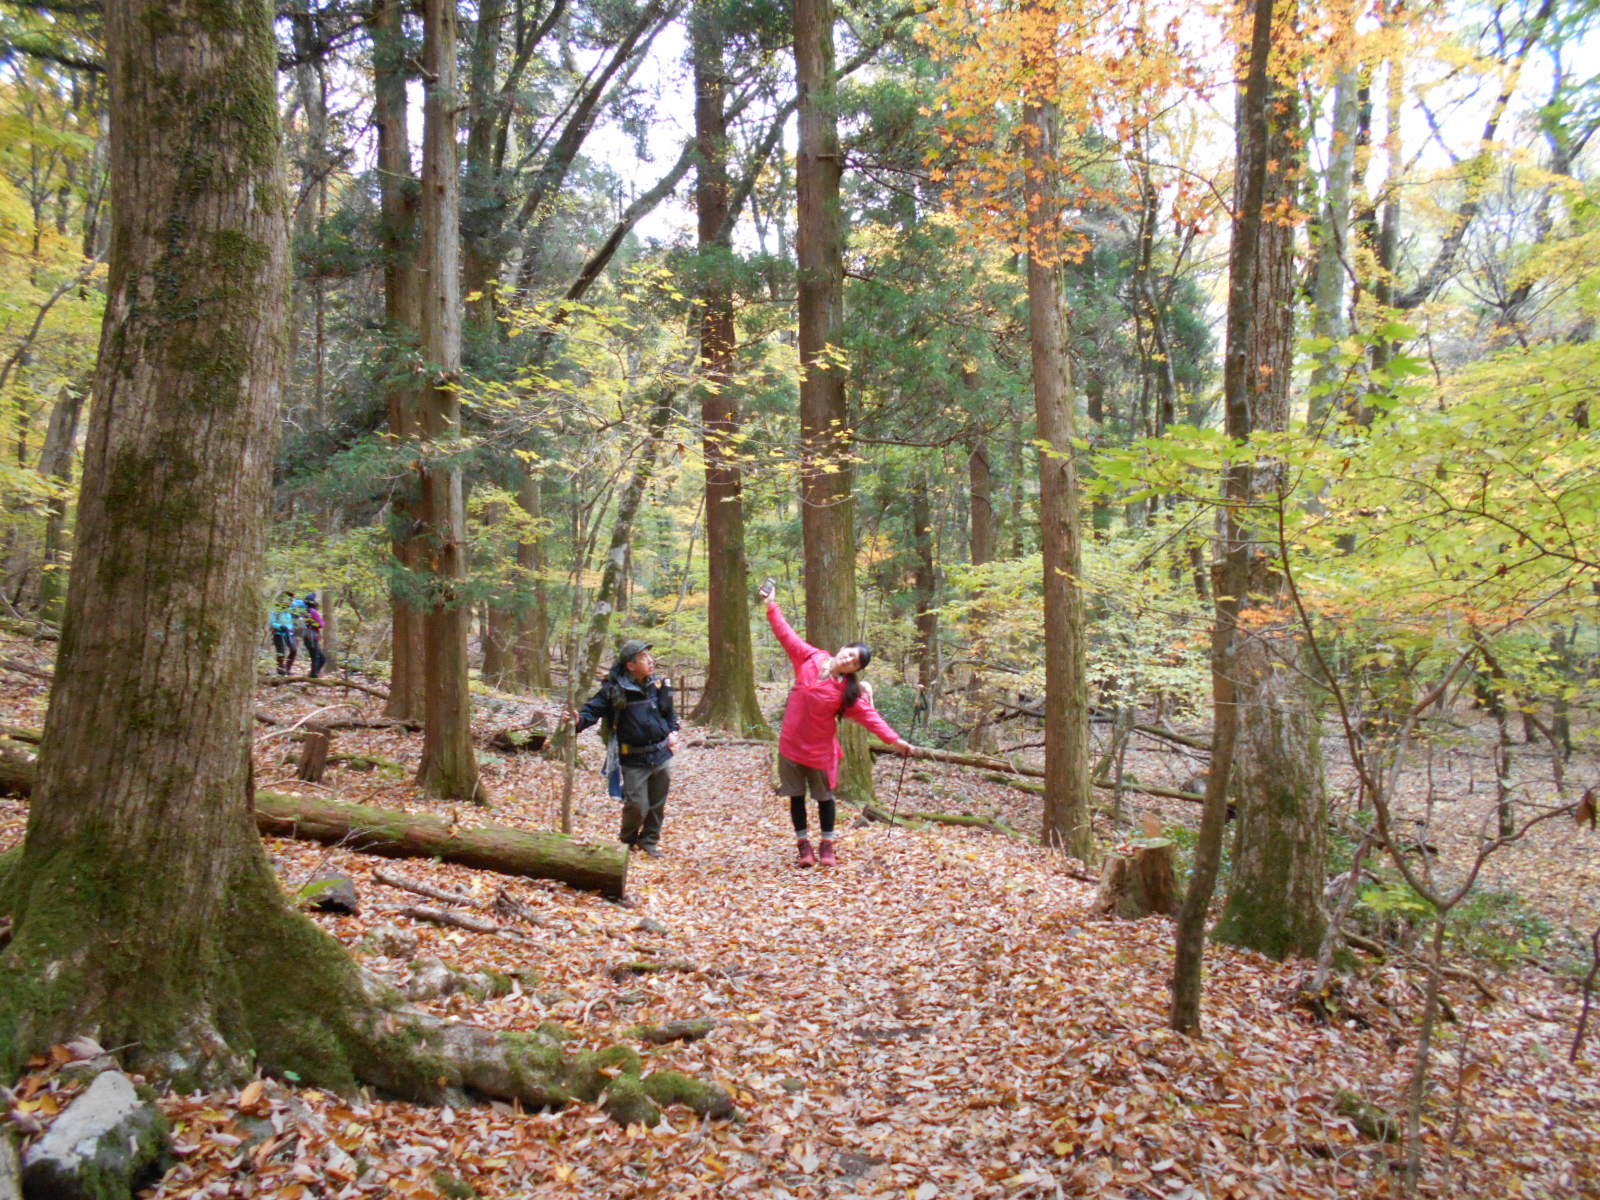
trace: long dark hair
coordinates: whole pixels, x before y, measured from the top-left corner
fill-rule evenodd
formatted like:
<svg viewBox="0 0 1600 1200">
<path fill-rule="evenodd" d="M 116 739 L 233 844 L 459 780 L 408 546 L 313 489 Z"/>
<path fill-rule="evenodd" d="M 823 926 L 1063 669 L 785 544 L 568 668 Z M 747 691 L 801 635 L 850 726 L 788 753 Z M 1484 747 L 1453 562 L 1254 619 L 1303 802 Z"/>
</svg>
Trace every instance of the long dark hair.
<svg viewBox="0 0 1600 1200">
<path fill-rule="evenodd" d="M 853 648 L 857 650 L 859 664 L 857 670 L 845 676 L 845 689 L 837 717 L 842 718 L 859 700 L 862 688 L 859 678 L 860 671 L 865 669 L 871 658 L 871 649 L 866 643 L 854 643 L 843 648 Z"/>
</svg>

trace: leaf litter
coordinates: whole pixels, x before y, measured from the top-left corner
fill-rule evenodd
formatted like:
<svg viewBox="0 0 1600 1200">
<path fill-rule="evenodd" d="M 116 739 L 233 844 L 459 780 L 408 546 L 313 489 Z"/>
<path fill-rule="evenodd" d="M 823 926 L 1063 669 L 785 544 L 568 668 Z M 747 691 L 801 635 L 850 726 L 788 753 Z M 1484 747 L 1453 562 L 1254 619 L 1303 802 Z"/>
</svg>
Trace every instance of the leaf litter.
<svg viewBox="0 0 1600 1200">
<path fill-rule="evenodd" d="M 373 878 L 397 864 L 337 848 L 269 838 L 266 849 L 289 889 L 330 868 L 350 875 L 362 895 L 362 915 L 315 917 L 370 967 L 404 983 L 414 961 L 434 957 L 456 971 L 510 981 L 500 996 L 459 989 L 418 1003 L 441 1015 L 507 1030 L 559 1022 L 582 1048 L 629 1040 L 650 1069 L 674 1068 L 721 1083 L 737 1098 L 737 1118 L 714 1122 L 671 1108 L 658 1128 L 618 1127 L 592 1105 L 532 1114 L 498 1102 L 452 1111 L 258 1081 L 234 1093 L 168 1096 L 161 1102 L 176 1131 L 175 1164 L 148 1197 L 405 1197 L 896 1197 L 1319 1198 L 1401 1195 L 1402 1147 L 1361 1134 L 1338 1098 L 1349 1091 L 1390 1112 L 1403 1111 L 1423 1000 L 1420 977 L 1399 966 L 1369 965 L 1346 982 L 1359 1021 L 1319 1025 L 1295 1000 L 1304 967 L 1213 944 L 1208 948 L 1203 1035 L 1191 1041 L 1164 1028 L 1173 939 L 1169 922 L 1091 920 L 1081 866 L 1024 841 L 969 829 L 855 824 L 842 805 L 838 868 L 796 870 L 785 802 L 771 794 L 763 747 L 692 743 L 674 766 L 660 860 L 632 859 L 624 905 L 561 886 L 413 859 L 403 875 L 473 900 L 472 913 L 501 921 L 498 934 L 446 927 L 385 911 L 408 895 Z M 1534 968 L 1497 976 L 1498 1004 L 1456 980 L 1443 985 L 1456 1021 L 1441 1032 L 1424 1120 L 1422 1195 L 1555 1196 L 1600 1195 L 1600 1083 L 1593 1037 L 1576 1065 L 1566 1060 L 1581 1001 L 1575 987 Z M 454 819 L 555 828 L 563 768 L 534 754 L 486 758 L 493 812 L 454 808 Z M 1037 826 L 1037 800 L 967 772 L 919 763 L 906 779 L 901 811 L 966 809 L 1000 815 L 1019 830 Z M 382 772 L 332 769 L 322 786 L 297 783 L 282 738 L 258 744 L 260 785 L 413 811 L 446 811 Z M 1555 863 L 1572 923 L 1594 925 L 1597 854 L 1567 832 L 1522 847 L 1512 873 L 1524 883 Z M 36 1060 L 14 1090 L 23 1114 L 41 1129 L 80 1086 L 56 1055 Z M 589 768 L 578 779 L 577 836 L 611 843 L 618 812 Z M 381 729 L 339 732 L 336 748 L 415 765 L 421 735 Z M 0 713 L 9 724 L 38 725 L 44 686 L 5 680 Z M 260 710 L 289 721 L 317 707 L 300 689 L 267 689 Z M 657 1044 L 637 1038 L 637 1027 L 710 1020 L 708 1036 Z M 0 850 L 21 841 L 26 804 L 0 799 Z M 879 764 L 880 796 L 899 785 L 898 761 Z M 679 969 L 634 973 L 627 963 L 670 960 Z M 1162 805 L 1163 820 L 1194 820 L 1194 809 Z"/>
</svg>

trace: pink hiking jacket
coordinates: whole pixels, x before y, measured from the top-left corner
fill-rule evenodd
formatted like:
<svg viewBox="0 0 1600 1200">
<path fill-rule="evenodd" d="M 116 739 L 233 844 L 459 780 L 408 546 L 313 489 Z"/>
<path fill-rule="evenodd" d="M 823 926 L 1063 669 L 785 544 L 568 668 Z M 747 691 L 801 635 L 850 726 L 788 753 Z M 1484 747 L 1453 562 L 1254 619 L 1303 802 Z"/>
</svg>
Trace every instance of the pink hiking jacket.
<svg viewBox="0 0 1600 1200">
<path fill-rule="evenodd" d="M 790 658 L 797 679 L 786 703 L 779 744 L 780 753 L 795 763 L 826 771 L 830 788 L 836 786 L 843 753 L 837 734 L 837 718 L 847 681 L 842 677 L 829 677 L 823 672 L 830 655 L 805 642 L 785 620 L 777 603 L 767 605 L 768 622 Z M 869 687 L 864 684 L 859 697 L 845 715 L 891 746 L 902 739 L 874 708 Z"/>
</svg>

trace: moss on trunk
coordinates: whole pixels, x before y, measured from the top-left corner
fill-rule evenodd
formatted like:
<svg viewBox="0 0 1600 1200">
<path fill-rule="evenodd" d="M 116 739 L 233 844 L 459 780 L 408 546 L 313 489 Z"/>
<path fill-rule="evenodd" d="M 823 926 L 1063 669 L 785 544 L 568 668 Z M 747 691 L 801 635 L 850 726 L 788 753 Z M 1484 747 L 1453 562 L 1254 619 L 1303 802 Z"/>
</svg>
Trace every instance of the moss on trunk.
<svg viewBox="0 0 1600 1200">
<path fill-rule="evenodd" d="M 476 1098 L 505 1098 L 536 1109 L 599 1101 L 617 1121 L 657 1123 L 661 1104 L 684 1104 L 707 1116 L 731 1115 L 732 1101 L 722 1088 L 670 1072 L 645 1076 L 637 1051 L 621 1044 L 596 1051 L 569 1051 L 566 1033 L 553 1025 L 509 1034 L 444 1021 L 406 1006 L 398 990 L 360 968 L 340 943 L 291 908 L 261 856 L 251 856 L 229 888 L 225 918 L 213 928 L 203 977 L 173 982 L 149 973 L 118 988 L 100 974 L 95 948 L 98 932 L 80 922 L 71 892 L 54 873 L 42 881 L 51 891 L 35 891 L 18 937 L 0 962 L 0 1077 L 15 1075 L 30 1054 L 82 1033 L 125 1048 L 119 1056 L 127 1068 L 161 1077 L 181 1089 L 238 1086 L 258 1071 L 343 1093 L 368 1085 L 386 1094 L 423 1103 L 465 1103 Z"/>
</svg>

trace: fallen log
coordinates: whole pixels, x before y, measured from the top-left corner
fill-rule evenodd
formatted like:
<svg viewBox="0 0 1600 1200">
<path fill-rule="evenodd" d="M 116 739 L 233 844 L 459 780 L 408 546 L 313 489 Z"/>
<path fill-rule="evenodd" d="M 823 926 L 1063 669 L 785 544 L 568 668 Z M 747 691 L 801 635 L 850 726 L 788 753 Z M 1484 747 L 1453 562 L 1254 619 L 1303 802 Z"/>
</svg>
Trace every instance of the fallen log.
<svg viewBox="0 0 1600 1200">
<path fill-rule="evenodd" d="M 408 891 L 444 902 L 473 907 L 478 903 L 475 897 L 464 893 L 450 891 L 380 869 L 374 872 L 373 877 L 376 881 L 398 889 Z"/>
<path fill-rule="evenodd" d="M 627 1037 L 662 1046 L 675 1041 L 693 1042 L 705 1037 L 715 1028 L 716 1023 L 710 1019 L 701 1018 L 672 1021 L 663 1025 L 638 1025 L 629 1030 Z"/>
<path fill-rule="evenodd" d="M 400 905 L 396 906 L 384 906 L 382 911 L 406 916 L 410 918 L 481 933 L 494 934 L 505 932 L 499 924 L 489 919 L 453 911 L 418 905 Z"/>
<path fill-rule="evenodd" d="M 259 687 L 290 686 L 321 687 L 341 687 L 359 691 L 383 700 L 389 700 L 389 693 L 385 690 L 354 681 L 336 677 L 284 676 L 258 676 L 257 681 Z"/>
<path fill-rule="evenodd" d="M 1045 773 L 1043 769 L 1014 763 L 999 757 L 976 754 L 968 754 L 942 750 L 925 746 L 917 746 L 912 750 L 911 758 L 1017 774 L 1042 779 Z M 874 745 L 870 748 L 874 754 L 891 754 L 896 753 L 889 746 Z"/>
<path fill-rule="evenodd" d="M 931 747 L 917 746 L 910 757 L 943 763 L 1023 776 L 1031 778 L 1044 778 L 1046 772 L 1041 768 L 1014 763 L 999 757 L 939 750 Z M 1124 791 L 1182 800 L 1193 803 L 1204 803 L 1205 796 L 1184 791 L 1142 784 L 1125 778 L 1120 788 Z M 1116 784 L 1110 780 L 1097 778 L 1093 782 L 1094 787 L 1104 790 L 1116 790 Z M 895 753 L 887 746 L 875 745 L 871 747 L 872 753 L 881 755 Z"/>
<path fill-rule="evenodd" d="M 1192 749 L 1208 752 L 1212 749 L 1210 741 L 1183 734 L 1160 726 L 1138 723 L 1133 726 L 1134 730 L 1152 737 Z"/>
<path fill-rule="evenodd" d="M 0 660 L 0 667 L 25 676 L 53 683 L 53 673 L 16 659 L 8 659 Z"/>
<path fill-rule="evenodd" d="M 438 817 L 340 803 L 320 798 L 258 792 L 254 800 L 257 829 L 265 835 L 309 840 L 391 858 L 432 858 L 505 874 L 555 880 L 616 899 L 624 897 L 628 859 L 621 849 L 576 841 L 558 833 L 489 825 L 457 830 Z"/>
<path fill-rule="evenodd" d="M 908 811 L 902 814 L 891 814 L 872 804 L 868 804 L 862 810 L 862 814 L 867 820 L 882 823 L 906 824 L 916 822 L 975 828 L 1023 840 L 1035 840 L 1017 830 L 998 816 L 924 811 Z"/>
</svg>

